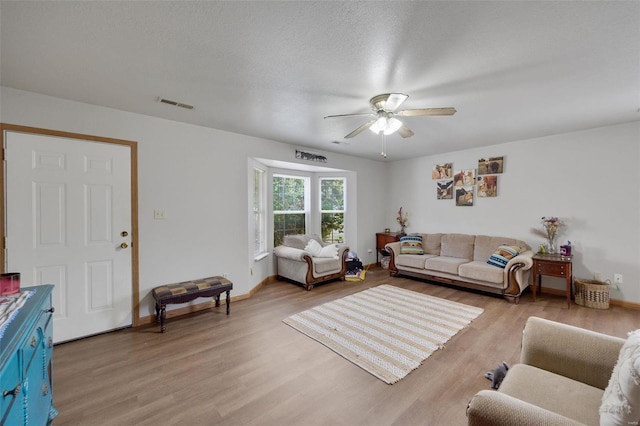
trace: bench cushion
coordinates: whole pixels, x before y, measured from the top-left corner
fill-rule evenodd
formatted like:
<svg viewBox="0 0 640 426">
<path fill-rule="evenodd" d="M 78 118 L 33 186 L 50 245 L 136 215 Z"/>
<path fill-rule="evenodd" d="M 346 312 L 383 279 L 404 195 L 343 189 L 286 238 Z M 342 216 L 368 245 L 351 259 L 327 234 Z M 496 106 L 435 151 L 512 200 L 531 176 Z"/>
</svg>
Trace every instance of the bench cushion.
<svg viewBox="0 0 640 426">
<path fill-rule="evenodd" d="M 232 282 L 221 276 L 205 278 L 160 286 L 153 289 L 152 293 L 156 301 L 160 302 L 166 299 L 178 296 L 184 296 L 199 293 L 211 289 L 225 287 L 232 288 Z"/>
</svg>

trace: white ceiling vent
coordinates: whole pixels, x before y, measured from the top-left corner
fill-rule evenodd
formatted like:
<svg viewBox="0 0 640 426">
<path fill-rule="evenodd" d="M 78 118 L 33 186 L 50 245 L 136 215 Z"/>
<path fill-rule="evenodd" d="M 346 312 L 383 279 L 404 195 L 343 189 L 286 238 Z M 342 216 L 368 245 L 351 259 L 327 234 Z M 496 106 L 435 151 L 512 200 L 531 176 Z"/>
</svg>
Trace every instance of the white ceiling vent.
<svg viewBox="0 0 640 426">
<path fill-rule="evenodd" d="M 191 110 L 194 109 L 194 106 L 187 104 L 171 100 L 164 98 L 158 97 L 158 102 L 167 104 Z"/>
</svg>

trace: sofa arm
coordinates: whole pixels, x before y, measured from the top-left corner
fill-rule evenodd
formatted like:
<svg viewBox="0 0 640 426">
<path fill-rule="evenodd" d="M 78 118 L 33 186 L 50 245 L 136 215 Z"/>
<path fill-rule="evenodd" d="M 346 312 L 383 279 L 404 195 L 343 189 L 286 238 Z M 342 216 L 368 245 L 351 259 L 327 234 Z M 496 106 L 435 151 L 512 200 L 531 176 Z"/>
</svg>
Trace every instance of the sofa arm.
<svg viewBox="0 0 640 426">
<path fill-rule="evenodd" d="M 389 252 L 390 256 L 388 268 L 391 276 L 394 276 L 398 274 L 398 270 L 395 264 L 395 259 L 400 253 L 401 242 L 397 241 L 398 242 L 390 242 L 385 245 L 385 250 Z"/>
<path fill-rule="evenodd" d="M 527 321 L 523 333 L 521 356 L 520 362 L 564 376 L 600 389 L 605 389 L 608 383 L 622 347 L 626 340 L 620 338 L 536 317 L 530 317 Z"/>
<path fill-rule="evenodd" d="M 274 254 L 278 257 L 284 258 L 297 261 L 305 262 L 304 256 L 308 256 L 311 257 L 311 254 L 307 251 L 292 247 L 281 245 L 274 249 Z"/>
<path fill-rule="evenodd" d="M 396 256 L 400 254 L 400 248 L 401 244 L 398 240 L 398 242 L 392 242 L 388 243 L 385 245 L 385 249 Z"/>
<path fill-rule="evenodd" d="M 519 297 L 522 293 L 529 285 L 529 272 L 533 265 L 533 253 L 530 249 L 519 254 L 510 260 L 506 265 L 504 271 L 504 279 L 505 293 L 514 296 Z"/>
<path fill-rule="evenodd" d="M 556 425 L 569 425 L 574 426 L 583 424 L 573 420 L 526 402 L 494 390 L 482 390 L 475 395 L 468 404 L 467 411 L 468 425 L 475 426 L 510 426 L 514 425 L 523 426 Z"/>
</svg>

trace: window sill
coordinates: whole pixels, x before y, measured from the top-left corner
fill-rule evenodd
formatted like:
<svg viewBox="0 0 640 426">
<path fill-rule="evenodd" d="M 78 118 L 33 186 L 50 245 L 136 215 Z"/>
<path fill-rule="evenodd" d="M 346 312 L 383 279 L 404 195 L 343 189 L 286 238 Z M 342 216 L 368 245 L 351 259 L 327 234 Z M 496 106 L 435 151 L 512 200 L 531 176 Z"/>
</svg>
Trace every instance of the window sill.
<svg viewBox="0 0 640 426">
<path fill-rule="evenodd" d="M 267 257 L 270 254 L 267 252 L 266 252 L 259 254 L 254 257 L 254 261 L 259 261 Z"/>
</svg>

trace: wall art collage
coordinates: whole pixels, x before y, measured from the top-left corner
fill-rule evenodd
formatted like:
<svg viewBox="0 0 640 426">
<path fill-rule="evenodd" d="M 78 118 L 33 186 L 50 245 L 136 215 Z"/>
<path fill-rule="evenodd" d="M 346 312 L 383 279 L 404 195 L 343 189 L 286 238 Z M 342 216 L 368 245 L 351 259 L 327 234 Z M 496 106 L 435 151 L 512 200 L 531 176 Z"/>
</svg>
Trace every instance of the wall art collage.
<svg viewBox="0 0 640 426">
<path fill-rule="evenodd" d="M 498 175 L 503 173 L 504 157 L 492 157 L 482 158 L 478 160 L 477 169 L 462 169 L 454 170 L 453 163 L 436 164 L 432 172 L 432 179 L 437 181 L 436 186 L 437 199 L 446 200 L 455 199 L 456 206 L 474 206 L 474 195 L 480 198 L 496 197 L 498 193 Z"/>
</svg>

